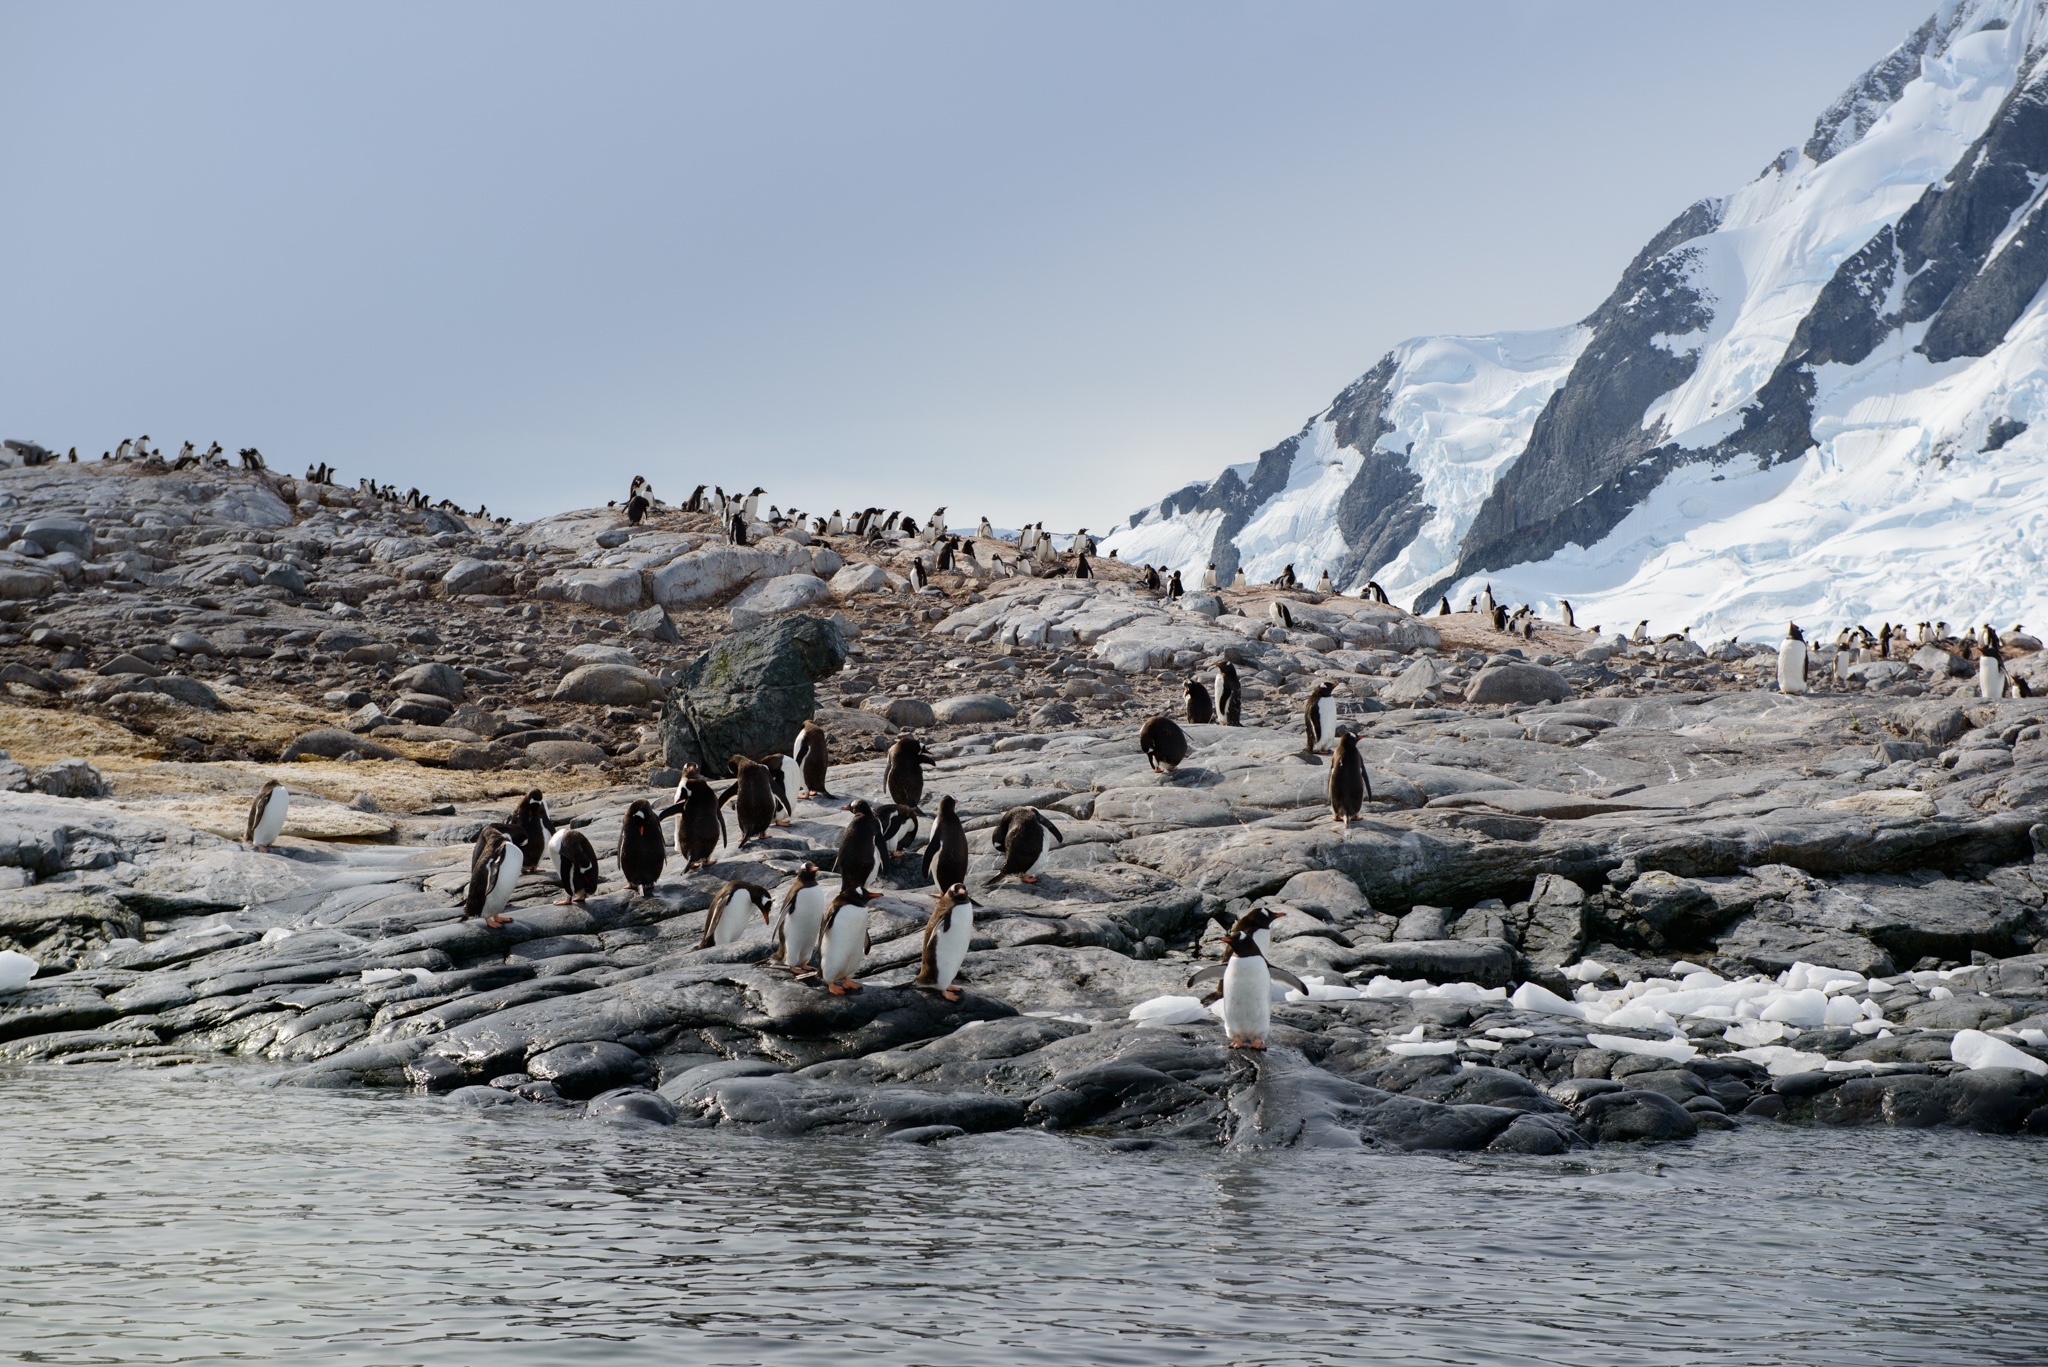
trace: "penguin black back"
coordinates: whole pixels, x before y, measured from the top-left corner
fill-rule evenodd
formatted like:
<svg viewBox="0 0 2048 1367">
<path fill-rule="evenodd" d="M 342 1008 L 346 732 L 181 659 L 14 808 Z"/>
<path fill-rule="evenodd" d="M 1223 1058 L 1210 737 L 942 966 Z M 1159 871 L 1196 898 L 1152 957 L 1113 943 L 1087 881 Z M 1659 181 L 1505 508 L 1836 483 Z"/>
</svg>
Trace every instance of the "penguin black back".
<svg viewBox="0 0 2048 1367">
<path fill-rule="evenodd" d="M 963 881 L 970 863 L 966 832 L 958 814 L 956 799 L 949 794 L 940 796 L 933 832 L 924 852 L 924 869 L 928 878 L 940 888 L 949 888 Z"/>
<path fill-rule="evenodd" d="M 522 852 L 524 870 L 531 871 L 537 868 L 555 824 L 548 813 L 542 791 L 537 788 L 529 791 L 517 804 L 507 824 L 516 832 L 516 841 Z"/>
<path fill-rule="evenodd" d="M 843 889 L 866 887 L 881 857 L 881 842 L 879 822 L 872 808 L 865 800 L 857 799 L 845 807 L 854 816 L 842 833 L 835 864 Z"/>
<path fill-rule="evenodd" d="M 637 800 L 630 805 L 621 828 L 618 853 L 621 876 L 631 889 L 644 895 L 649 895 L 662 870 L 665 856 L 663 835 L 660 820 L 647 800 Z"/>
<path fill-rule="evenodd" d="M 1225 659 L 1216 666 L 1216 696 L 1215 703 L 1219 719 L 1223 725 L 1235 727 L 1241 725 L 1241 696 L 1239 679 L 1233 664 Z"/>
<path fill-rule="evenodd" d="M 1139 737 L 1140 746 L 1154 772 L 1175 770 L 1188 754 L 1187 736 L 1176 723 L 1164 716 L 1153 716 L 1142 725 Z"/>
<path fill-rule="evenodd" d="M 897 740 L 890 748 L 885 773 L 885 787 L 892 801 L 913 810 L 920 810 L 924 787 L 923 766 L 931 761 L 915 738 L 906 736 Z"/>
<path fill-rule="evenodd" d="M 695 869 L 709 864 L 714 853 L 726 837 L 720 800 L 695 764 L 685 766 L 679 794 L 680 801 L 660 814 L 661 818 L 680 814 L 676 838 L 677 852 L 685 859 L 686 869 Z"/>
<path fill-rule="evenodd" d="M 1194 724 L 1208 724 L 1215 719 L 1215 709 L 1209 690 L 1198 680 L 1190 678 L 1184 682 L 1187 721 Z"/>
<path fill-rule="evenodd" d="M 765 765 L 744 756 L 733 755 L 729 762 L 736 780 L 720 798 L 720 805 L 732 800 L 740 830 L 740 847 L 766 833 L 774 821 L 775 801 L 769 770 Z"/>
<path fill-rule="evenodd" d="M 1359 817 L 1365 802 L 1371 798 L 1369 780 L 1355 736 L 1349 730 L 1340 730 L 1337 736 L 1328 777 L 1328 796 L 1334 820 L 1347 828 Z"/>
<path fill-rule="evenodd" d="M 828 796 L 827 781 L 829 765 L 829 750 L 826 732 L 814 721 L 805 721 L 800 729 L 795 749 L 795 755 L 802 778 L 801 796 L 814 797 Z"/>
</svg>

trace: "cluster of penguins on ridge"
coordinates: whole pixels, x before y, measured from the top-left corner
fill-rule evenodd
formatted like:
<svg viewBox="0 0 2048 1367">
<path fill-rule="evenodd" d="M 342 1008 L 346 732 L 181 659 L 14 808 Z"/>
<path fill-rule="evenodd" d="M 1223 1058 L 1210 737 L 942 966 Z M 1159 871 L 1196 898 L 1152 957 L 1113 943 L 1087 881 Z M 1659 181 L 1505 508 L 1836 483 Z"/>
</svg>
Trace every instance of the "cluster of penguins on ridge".
<svg viewBox="0 0 2048 1367">
<path fill-rule="evenodd" d="M 1920 622 L 1910 637 L 1904 624 L 1884 623 L 1875 635 L 1862 625 L 1840 630 L 1835 641 L 1835 670 L 1838 677 L 1852 664 L 1870 660 L 1890 660 L 1895 646 L 1918 650 L 1929 645 L 1959 659 L 1976 662 L 1978 695 L 1984 701 L 2032 696 L 2027 680 L 2005 670 L 2006 649 L 2041 650 L 2042 641 L 2026 633 L 2021 623 L 2002 636 L 1990 623 L 1970 628 L 1961 638 L 1951 635 L 1946 621 Z M 1814 663 L 1804 633 L 1796 622 L 1791 622 L 1779 649 L 1778 682 L 1781 693 L 1795 694 L 1808 692 Z"/>
<path fill-rule="evenodd" d="M 855 798 L 832 865 L 837 889 L 827 888 L 817 863 L 806 861 L 777 891 L 738 878 L 724 882 L 711 899 L 699 948 L 732 946 L 758 915 L 775 943 L 770 961 L 800 979 L 816 979 L 834 996 L 862 990 L 857 978 L 871 946 L 867 907 L 881 895 L 868 887 L 877 870 L 915 855 L 927 768 L 937 762 L 915 737 L 900 737 L 888 751 L 883 783 L 891 801 L 880 806 Z M 650 897 L 670 853 L 665 821 L 677 817 L 672 848 L 688 873 L 708 868 L 718 848 L 731 842 L 723 809 L 732 805 L 742 848 L 792 819 L 784 761 L 793 761 L 804 785 L 798 798 L 830 799 L 828 735 L 814 720 L 799 730 L 793 756 L 731 757 L 732 782 L 720 793 L 694 764 L 685 768 L 671 804 L 658 809 L 647 799 L 634 800 L 624 816 L 616 852 L 620 875 L 633 893 Z M 583 832 L 553 817 L 539 788 L 524 795 L 505 820 L 484 825 L 474 840 L 461 917 L 501 929 L 520 876 L 551 859 L 563 906 L 583 903 L 601 887 L 598 854 Z M 914 986 L 959 1001 L 958 977 L 972 937 L 975 903 L 966 883 L 971 853 L 954 796 L 942 794 L 921 861 L 923 875 L 937 891 L 933 911 L 924 929 L 920 967 Z M 1234 921 L 1216 913 L 1226 932 L 1223 962 L 1198 971 L 1190 984 L 1216 980 L 1230 1047 L 1264 1049 L 1275 982 L 1307 994 L 1305 985 L 1266 959 L 1274 914 L 1260 908 Z M 1308 751 L 1332 750 L 1328 788 L 1333 820 L 1348 831 L 1373 796 L 1355 733 L 1337 725 L 1333 685 L 1323 681 L 1307 700 L 1302 715 Z M 1049 841 L 1064 844 L 1063 833 L 1037 808 L 1022 805 L 1004 813 L 990 840 L 1001 861 L 985 888 L 1013 876 L 1029 884 Z M 1241 698 L 1235 667 L 1224 661 L 1214 668 L 1214 693 L 1196 678 L 1185 684 L 1189 721 L 1239 726 Z M 248 811 L 245 839 L 257 852 L 268 852 L 283 831 L 291 797 L 287 787 L 273 780 L 262 785 Z M 1174 772 L 1190 752 L 1187 734 L 1173 719 L 1156 715 L 1141 725 L 1138 744 L 1155 772 Z"/>
</svg>

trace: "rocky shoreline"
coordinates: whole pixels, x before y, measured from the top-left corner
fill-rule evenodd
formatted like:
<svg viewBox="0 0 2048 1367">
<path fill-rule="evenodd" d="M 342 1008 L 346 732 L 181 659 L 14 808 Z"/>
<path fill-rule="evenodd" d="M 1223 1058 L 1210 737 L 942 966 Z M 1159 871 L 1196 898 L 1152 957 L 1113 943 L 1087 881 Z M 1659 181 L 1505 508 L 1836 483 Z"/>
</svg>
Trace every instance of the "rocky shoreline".
<svg viewBox="0 0 2048 1367">
<path fill-rule="evenodd" d="M 272 475 L 108 464 L 0 471 L 0 745 L 0 944 L 39 961 L 29 986 L 0 996 L 0 1063 L 237 1068 L 284 1086 L 411 1086 L 475 1105 L 575 1106 L 602 1120 L 923 1139 L 1031 1125 L 1132 1146 L 1346 1144 L 1542 1153 L 1757 1123 L 1911 1125 L 2048 1133 L 2048 919 L 2046 702 L 1978 702 L 1947 660 L 1841 662 L 1809 696 L 1773 692 L 1775 651 L 1678 639 L 1635 646 L 1546 623 L 1512 638 L 1470 613 L 1420 619 L 1377 603 L 1268 589 L 1165 600 L 1113 561 L 1084 581 L 945 571 L 913 589 L 909 563 L 931 547 L 765 526 L 734 547 L 708 518 L 658 507 L 640 527 L 603 508 L 513 528 Z M 849 798 L 883 799 L 883 747 L 911 733 L 934 754 L 924 808 L 953 795 L 971 836 L 975 888 L 996 870 L 987 832 L 1012 807 L 1039 807 L 1062 831 L 1034 883 L 985 893 L 957 1004 L 912 987 L 931 892 L 911 858 L 877 879 L 864 992 L 838 998 L 769 966 L 763 930 L 726 949 L 697 949 L 711 895 L 729 878 L 777 889 L 806 860 L 830 868 Z M 668 800 L 682 759 L 716 762 L 724 718 L 812 711 L 832 738 L 831 800 L 795 800 L 793 822 L 689 875 L 673 861 L 649 898 L 627 894 L 611 855 L 629 802 Z M 533 786 L 604 855 L 600 894 L 573 907 L 541 873 L 522 880 L 503 930 L 459 920 L 471 839 Z M 1274 910 L 1273 957 L 1312 988 L 1276 1004 L 1269 1050 L 1235 1052 L 1187 986 L 1232 917 Z M 1175 773 L 1154 773 L 1136 745 L 1145 716 L 1182 715 L 1181 682 L 1222 656 L 1245 678 L 1245 727 L 1184 724 L 1192 752 Z M 1300 701 L 1325 680 L 1358 737 L 1376 799 L 1348 832 L 1329 820 L 1325 759 L 1304 749 Z M 840 646 L 766 704 L 705 652 L 808 623 Z M 273 854 L 237 841 L 248 798 L 267 777 L 293 788 L 292 819 Z M 970 570 L 1016 549 L 984 542 Z"/>
</svg>

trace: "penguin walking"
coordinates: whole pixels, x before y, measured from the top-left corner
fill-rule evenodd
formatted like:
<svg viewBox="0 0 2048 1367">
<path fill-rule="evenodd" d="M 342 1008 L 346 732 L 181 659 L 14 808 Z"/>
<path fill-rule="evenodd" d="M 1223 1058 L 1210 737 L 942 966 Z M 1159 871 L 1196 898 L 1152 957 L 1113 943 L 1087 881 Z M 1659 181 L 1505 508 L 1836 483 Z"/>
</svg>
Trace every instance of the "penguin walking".
<svg viewBox="0 0 2048 1367">
<path fill-rule="evenodd" d="M 1560 599 L 1560 609 L 1563 623 L 1566 628 L 1576 628 L 1575 613 L 1572 604 L 1567 600 Z"/>
<path fill-rule="evenodd" d="M 2001 652 L 1995 648 L 1986 648 L 1979 657 L 1978 686 L 1980 698 L 1986 701 L 1997 701 L 2005 696 L 2006 682 Z"/>
<path fill-rule="evenodd" d="M 934 762 L 915 737 L 904 736 L 898 739 L 889 749 L 884 778 L 885 788 L 894 803 L 915 810 L 920 810 L 924 787 L 923 767 Z"/>
<path fill-rule="evenodd" d="M 1347 830 L 1359 816 L 1366 801 L 1372 800 L 1369 779 L 1356 738 L 1349 730 L 1342 730 L 1337 733 L 1328 779 L 1328 796 L 1334 820 Z"/>
<path fill-rule="evenodd" d="M 770 918 L 771 898 L 767 890 L 756 884 L 732 879 L 722 885 L 715 895 L 708 911 L 704 930 L 697 948 L 724 947 L 736 943 L 744 937 L 750 918 L 757 913 L 766 925 Z"/>
<path fill-rule="evenodd" d="M 1190 678 L 1184 682 L 1187 721 L 1194 724 L 1209 724 L 1215 719 L 1215 708 L 1208 689 L 1198 680 Z"/>
<path fill-rule="evenodd" d="M 768 767 L 743 756 L 733 755 L 729 762 L 736 780 L 719 798 L 719 806 L 733 802 L 740 833 L 739 848 L 764 835 L 774 823 L 775 802 Z"/>
<path fill-rule="evenodd" d="M 1787 635 L 1781 644 L 1778 663 L 1778 679 L 1781 694 L 1802 694 L 1806 692 L 1809 663 L 1808 649 L 1803 633 L 1796 623 L 1789 623 Z"/>
<path fill-rule="evenodd" d="M 1144 723 L 1139 733 L 1139 744 L 1154 772 L 1173 772 L 1186 757 L 1188 750 L 1187 737 L 1180 727 L 1167 717 L 1155 715 Z"/>
<path fill-rule="evenodd" d="M 802 972 L 814 959 L 829 902 L 826 889 L 818 883 L 818 866 L 807 861 L 784 887 L 769 930 L 777 945 L 772 961 L 780 962 L 793 974 Z"/>
<path fill-rule="evenodd" d="M 1208 967 L 1196 974 L 1193 982 L 1221 978 L 1224 1027 L 1230 1048 L 1264 1050 L 1270 1026 L 1273 982 L 1278 981 L 1306 995 L 1307 989 L 1296 976 L 1268 963 L 1254 934 L 1234 930 L 1226 939 L 1226 957 L 1222 965 Z"/>
<path fill-rule="evenodd" d="M 820 977 L 832 995 L 842 995 L 862 990 L 853 977 L 860 969 L 871 946 L 868 903 L 881 895 L 861 887 L 842 887 L 825 914 L 818 954 Z"/>
<path fill-rule="evenodd" d="M 665 856 L 663 834 L 660 819 L 650 803 L 644 799 L 634 801 L 629 807 L 621 827 L 617 855 L 622 877 L 632 891 L 644 896 L 651 895 L 654 884 L 660 878 Z"/>
<path fill-rule="evenodd" d="M 879 819 L 870 805 L 863 799 L 856 799 L 844 808 L 854 816 L 843 831 L 835 860 L 835 871 L 839 874 L 842 888 L 866 887 L 883 857 Z"/>
<path fill-rule="evenodd" d="M 826 732 L 813 720 L 807 720 L 801 727 L 796 743 L 794 756 L 801 775 L 803 787 L 798 796 L 804 798 L 822 798 L 830 796 L 826 786 L 829 766 L 829 755 Z"/>
<path fill-rule="evenodd" d="M 1017 875 L 1026 883 L 1037 883 L 1038 877 L 1030 872 L 1044 853 L 1046 833 L 1050 833 L 1056 842 L 1065 843 L 1062 833 L 1034 807 L 1024 806 L 1008 810 L 993 831 L 992 848 L 1004 856 L 1001 864 L 986 886 L 993 886 L 1004 876 Z"/>
<path fill-rule="evenodd" d="M 488 825 L 479 833 L 473 851 L 470 877 L 465 893 L 462 921 L 482 915 L 486 928 L 496 929 L 508 924 L 511 918 L 504 913 L 518 882 L 521 856 L 503 828 Z"/>
<path fill-rule="evenodd" d="M 529 791 L 516 805 L 506 824 L 516 833 L 516 841 L 525 859 L 524 871 L 531 872 L 538 868 L 556 824 L 547 808 L 542 791 L 537 788 Z"/>
<path fill-rule="evenodd" d="M 675 802 L 658 814 L 657 820 L 680 814 L 675 837 L 675 853 L 684 861 L 686 873 L 709 865 L 715 852 L 727 837 L 719 798 L 694 764 L 685 765 L 677 790 Z"/>
<path fill-rule="evenodd" d="M 972 938 L 974 905 L 965 886 L 957 881 L 946 887 L 937 899 L 934 910 L 924 929 L 920 967 L 914 986 L 930 990 L 938 990 L 947 1001 L 959 1001 L 962 994 L 955 982 Z"/>
<path fill-rule="evenodd" d="M 600 882 L 597 855 L 590 841 L 582 832 L 567 826 L 560 826 L 555 829 L 547 844 L 547 852 L 556 862 L 558 881 L 565 894 L 554 905 L 580 905 L 597 890 Z"/>
<path fill-rule="evenodd" d="M 245 839 L 255 852 L 269 852 L 282 831 L 288 810 L 290 797 L 288 788 L 274 780 L 265 783 L 252 801 L 248 815 Z"/>
<path fill-rule="evenodd" d="M 942 890 L 963 882 L 969 866 L 970 856 L 964 825 L 959 817 L 955 798 L 948 794 L 940 797 L 933 833 L 925 848 L 923 866 L 926 877 Z"/>
<path fill-rule="evenodd" d="M 1238 675 L 1232 662 L 1225 660 L 1218 663 L 1215 670 L 1215 702 L 1218 718 L 1223 725 L 1234 727 L 1241 726 L 1241 708 L 1242 702 Z"/>
<path fill-rule="evenodd" d="M 882 867 L 885 872 L 892 860 L 902 857 L 908 848 L 915 843 L 919 828 L 919 813 L 914 809 L 891 803 L 876 809 L 876 816 L 882 853 Z"/>
<path fill-rule="evenodd" d="M 1304 707 L 1304 723 L 1307 752 L 1319 754 L 1327 741 L 1336 733 L 1337 705 L 1334 695 L 1334 684 L 1326 680 L 1317 683 L 1306 700 Z"/>
</svg>

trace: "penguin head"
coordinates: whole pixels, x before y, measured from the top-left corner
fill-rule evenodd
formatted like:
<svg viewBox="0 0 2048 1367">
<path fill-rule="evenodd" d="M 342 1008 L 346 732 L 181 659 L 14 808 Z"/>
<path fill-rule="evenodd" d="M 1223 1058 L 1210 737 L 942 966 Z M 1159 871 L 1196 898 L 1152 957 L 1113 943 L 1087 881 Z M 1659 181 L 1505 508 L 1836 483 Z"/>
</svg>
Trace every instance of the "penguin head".
<svg viewBox="0 0 2048 1367">
<path fill-rule="evenodd" d="M 1225 938 L 1227 952 L 1226 957 L 1253 958 L 1261 957 L 1257 940 L 1254 934 L 1249 931 L 1232 930 Z"/>
<path fill-rule="evenodd" d="M 1277 921 L 1282 913 L 1276 912 L 1266 907 L 1257 907 L 1243 914 L 1230 928 L 1232 934 L 1241 933 L 1248 936 L 1259 930 L 1268 929 Z"/>
<path fill-rule="evenodd" d="M 848 811 L 859 817 L 873 817 L 873 811 L 869 803 L 864 799 L 856 799 L 845 805 L 842 810 Z"/>
<path fill-rule="evenodd" d="M 955 816 L 957 811 L 957 802 L 954 796 L 950 794 L 940 796 L 938 811 L 941 820 Z"/>
<path fill-rule="evenodd" d="M 794 876 L 798 884 L 805 887 L 815 886 L 819 872 L 818 866 L 813 862 L 806 861 L 800 868 Z"/>
<path fill-rule="evenodd" d="M 956 882 L 945 890 L 945 895 L 953 905 L 973 905 L 971 897 L 966 886 L 962 883 Z"/>
</svg>

